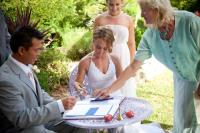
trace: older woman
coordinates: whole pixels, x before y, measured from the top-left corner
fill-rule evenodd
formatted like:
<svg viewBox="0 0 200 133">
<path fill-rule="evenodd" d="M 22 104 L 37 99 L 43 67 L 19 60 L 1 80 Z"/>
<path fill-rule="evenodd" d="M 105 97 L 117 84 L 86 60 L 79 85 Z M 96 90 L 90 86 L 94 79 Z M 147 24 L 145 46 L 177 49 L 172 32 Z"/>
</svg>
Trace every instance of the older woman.
<svg viewBox="0 0 200 133">
<path fill-rule="evenodd" d="M 116 82 L 102 91 L 99 91 L 98 96 L 105 96 L 115 91 L 124 84 L 127 79 L 134 75 L 141 65 L 143 61 L 149 58 L 153 55 L 162 63 L 170 69 L 172 70 L 174 78 L 174 126 L 173 133 L 182 133 L 185 128 L 191 127 L 196 124 L 196 116 L 194 110 L 193 95 L 193 91 L 198 90 L 197 92 L 200 92 L 200 48 L 200 18 L 192 13 L 185 11 L 174 11 L 169 0 L 138 0 L 141 10 L 141 15 L 144 19 L 148 28 L 144 34 L 140 42 L 136 56 L 133 63 L 127 67 L 123 73 L 120 76 Z"/>
</svg>

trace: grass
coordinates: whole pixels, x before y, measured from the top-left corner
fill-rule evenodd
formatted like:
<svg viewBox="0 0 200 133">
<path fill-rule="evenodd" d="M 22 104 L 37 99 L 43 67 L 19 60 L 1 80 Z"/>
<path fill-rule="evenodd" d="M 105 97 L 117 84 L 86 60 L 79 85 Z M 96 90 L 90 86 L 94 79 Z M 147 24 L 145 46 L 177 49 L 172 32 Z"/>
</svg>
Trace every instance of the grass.
<svg viewBox="0 0 200 133">
<path fill-rule="evenodd" d="M 173 126 L 173 86 L 172 73 L 168 70 L 163 70 L 165 71 L 161 74 L 155 77 L 152 81 L 148 81 L 144 83 L 140 84 L 138 84 L 137 89 L 137 93 L 138 97 L 145 99 L 151 103 L 153 110 L 153 114 L 147 119 L 143 121 L 143 123 L 147 123 L 155 121 L 156 122 L 160 123 L 163 129 L 167 130 L 171 130 Z"/>
</svg>

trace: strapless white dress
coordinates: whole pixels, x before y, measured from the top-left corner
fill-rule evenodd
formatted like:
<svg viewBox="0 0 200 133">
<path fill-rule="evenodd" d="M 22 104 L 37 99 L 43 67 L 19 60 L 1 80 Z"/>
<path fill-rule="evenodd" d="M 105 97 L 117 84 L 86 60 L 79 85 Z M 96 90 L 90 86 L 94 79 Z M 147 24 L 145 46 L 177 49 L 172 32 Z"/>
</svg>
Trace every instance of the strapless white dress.
<svg viewBox="0 0 200 133">
<path fill-rule="evenodd" d="M 130 52 L 128 46 L 128 40 L 129 32 L 127 27 L 120 25 L 105 25 L 112 29 L 114 36 L 115 40 L 113 46 L 112 53 L 116 55 L 120 60 L 122 67 L 123 71 L 130 63 Z M 125 85 L 121 88 L 121 91 L 124 96 L 131 97 L 136 97 L 136 82 L 134 78 L 130 78 L 130 79 L 126 81 Z"/>
</svg>

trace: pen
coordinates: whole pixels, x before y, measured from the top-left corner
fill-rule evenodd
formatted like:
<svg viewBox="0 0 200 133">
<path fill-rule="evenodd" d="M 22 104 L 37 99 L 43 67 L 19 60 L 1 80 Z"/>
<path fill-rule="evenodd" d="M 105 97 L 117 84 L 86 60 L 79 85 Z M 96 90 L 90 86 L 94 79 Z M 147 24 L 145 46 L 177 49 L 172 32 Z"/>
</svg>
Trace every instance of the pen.
<svg viewBox="0 0 200 133">
<path fill-rule="evenodd" d="M 92 100 L 91 101 L 91 102 L 100 101 L 104 101 L 108 100 L 113 99 L 113 97 L 103 98 L 98 98 L 100 97 L 96 98 Z"/>
</svg>

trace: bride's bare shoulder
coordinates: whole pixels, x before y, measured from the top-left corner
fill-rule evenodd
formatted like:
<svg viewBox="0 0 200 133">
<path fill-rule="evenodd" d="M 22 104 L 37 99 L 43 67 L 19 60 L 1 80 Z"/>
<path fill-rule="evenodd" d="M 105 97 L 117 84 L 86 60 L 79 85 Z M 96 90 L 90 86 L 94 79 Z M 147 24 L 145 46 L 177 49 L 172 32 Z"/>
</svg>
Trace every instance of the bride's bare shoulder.
<svg viewBox="0 0 200 133">
<path fill-rule="evenodd" d="M 92 53 L 89 53 L 89 54 L 85 56 L 80 60 L 79 64 L 82 66 L 88 66 L 88 63 L 89 65 L 92 57 Z"/>
<path fill-rule="evenodd" d="M 103 24 L 107 22 L 107 14 L 108 13 L 104 12 L 100 14 L 95 17 L 95 22 L 94 20 L 95 25 L 100 26 L 101 25 L 105 25 Z"/>
<path fill-rule="evenodd" d="M 131 16 L 126 13 L 123 13 L 122 17 L 127 20 L 132 21 L 134 18 L 134 16 Z"/>
<path fill-rule="evenodd" d="M 103 19 L 108 16 L 107 12 L 102 12 L 104 13 L 99 14 L 94 18 L 96 19 Z"/>
</svg>

